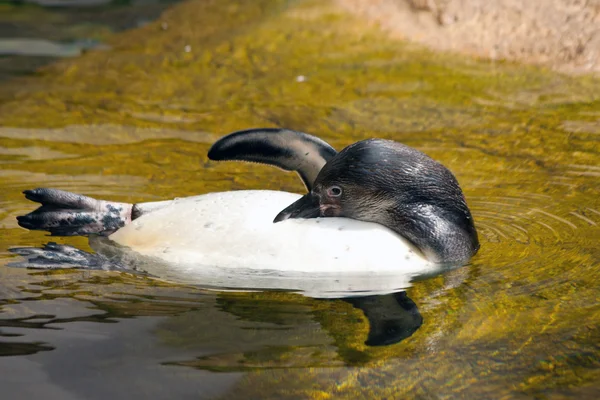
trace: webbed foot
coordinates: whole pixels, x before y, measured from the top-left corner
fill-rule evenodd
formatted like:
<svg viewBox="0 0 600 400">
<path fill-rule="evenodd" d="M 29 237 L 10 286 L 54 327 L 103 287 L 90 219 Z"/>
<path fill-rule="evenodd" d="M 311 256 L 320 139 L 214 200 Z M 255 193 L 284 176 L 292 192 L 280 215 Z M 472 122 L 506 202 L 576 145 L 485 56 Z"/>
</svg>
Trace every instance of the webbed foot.
<svg viewBox="0 0 600 400">
<path fill-rule="evenodd" d="M 17 254 L 25 258 L 25 260 L 8 264 L 12 267 L 39 269 L 67 269 L 78 268 L 92 270 L 138 272 L 129 268 L 124 267 L 117 262 L 99 254 L 89 253 L 78 249 L 72 246 L 59 244 L 50 241 L 41 248 L 31 247 L 12 248 L 8 250 L 12 253 Z"/>
<path fill-rule="evenodd" d="M 89 197 L 56 189 L 40 188 L 24 191 L 25 197 L 30 200 L 42 204 L 37 209 L 25 215 L 16 217 L 21 227 L 32 230 L 42 230 L 49 231 L 52 236 L 86 236 L 92 234 L 97 234 L 107 236 L 125 225 L 131 221 L 132 204 L 99 200 Z"/>
</svg>

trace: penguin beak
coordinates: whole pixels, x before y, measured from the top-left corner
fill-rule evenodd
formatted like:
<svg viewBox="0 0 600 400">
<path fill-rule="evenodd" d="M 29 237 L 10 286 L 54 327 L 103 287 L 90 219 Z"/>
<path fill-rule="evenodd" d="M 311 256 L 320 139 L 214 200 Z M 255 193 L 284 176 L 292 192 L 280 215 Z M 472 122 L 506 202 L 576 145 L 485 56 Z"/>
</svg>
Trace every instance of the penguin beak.
<svg viewBox="0 0 600 400">
<path fill-rule="evenodd" d="M 321 216 L 321 211 L 319 197 L 312 193 L 308 193 L 287 207 L 276 216 L 273 222 L 276 223 L 291 218 L 298 218 L 302 219 L 315 218 Z"/>
</svg>

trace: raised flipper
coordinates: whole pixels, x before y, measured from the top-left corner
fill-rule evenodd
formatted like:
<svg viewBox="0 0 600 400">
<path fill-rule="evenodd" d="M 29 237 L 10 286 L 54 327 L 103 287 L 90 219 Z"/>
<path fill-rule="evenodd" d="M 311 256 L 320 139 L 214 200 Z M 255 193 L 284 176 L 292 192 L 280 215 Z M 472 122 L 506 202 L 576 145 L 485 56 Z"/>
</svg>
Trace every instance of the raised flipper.
<svg viewBox="0 0 600 400">
<path fill-rule="evenodd" d="M 234 132 L 220 139 L 214 143 L 208 153 L 209 159 L 218 161 L 229 160 L 247 161 L 273 165 L 288 171 L 294 171 L 298 173 L 306 187 L 310 191 L 319 172 L 329 159 L 336 155 L 337 151 L 323 140 L 305 133 L 285 129 L 269 128 L 261 128 Z"/>
<path fill-rule="evenodd" d="M 92 234 L 107 236 L 131 221 L 133 204 L 104 201 L 81 195 L 55 189 L 38 188 L 33 190 L 27 190 L 23 192 L 27 199 L 43 204 L 38 208 L 27 215 L 16 217 L 20 226 L 32 230 L 45 230 L 50 232 L 52 236 L 84 236 Z"/>
</svg>

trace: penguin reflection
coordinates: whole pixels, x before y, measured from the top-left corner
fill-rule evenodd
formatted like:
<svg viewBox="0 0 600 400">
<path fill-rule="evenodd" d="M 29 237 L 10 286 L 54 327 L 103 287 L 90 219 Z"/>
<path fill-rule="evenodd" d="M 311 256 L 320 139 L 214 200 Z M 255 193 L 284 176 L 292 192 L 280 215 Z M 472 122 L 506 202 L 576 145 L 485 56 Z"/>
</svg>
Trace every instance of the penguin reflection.
<svg viewBox="0 0 600 400">
<path fill-rule="evenodd" d="M 369 346 L 383 346 L 397 343 L 409 337 L 421 327 L 423 319 L 415 303 L 407 296 L 406 292 L 398 292 L 392 294 L 343 299 L 355 307 L 362 310 L 369 322 L 369 333 L 365 344 Z"/>
<path fill-rule="evenodd" d="M 397 343 L 409 337 L 421 327 L 423 319 L 415 303 L 403 291 L 385 295 L 376 295 L 352 298 L 344 298 L 340 299 L 363 311 L 369 323 L 369 333 L 365 344 L 369 346 L 383 346 Z M 11 252 L 27 257 L 25 261 L 8 264 L 15 267 L 36 268 L 50 268 L 73 267 L 69 259 L 66 264 L 64 258 L 56 259 L 45 257 L 44 249 L 57 244 L 49 243 L 43 249 L 31 248 L 11 248 Z M 114 263 L 114 262 L 96 254 L 88 253 L 69 246 L 62 247 L 68 247 L 79 256 L 89 258 L 87 265 L 91 265 L 93 260 L 98 269 L 115 270 L 123 270 L 134 273 L 140 272 Z"/>
</svg>

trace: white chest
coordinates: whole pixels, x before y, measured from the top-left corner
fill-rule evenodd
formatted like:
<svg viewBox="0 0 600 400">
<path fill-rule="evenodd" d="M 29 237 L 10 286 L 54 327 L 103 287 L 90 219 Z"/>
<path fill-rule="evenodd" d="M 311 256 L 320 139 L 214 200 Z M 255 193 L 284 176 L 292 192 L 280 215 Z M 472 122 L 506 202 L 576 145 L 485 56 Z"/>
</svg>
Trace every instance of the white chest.
<svg viewBox="0 0 600 400">
<path fill-rule="evenodd" d="M 192 282 L 195 276 L 206 276 L 207 271 L 251 270 L 269 274 L 308 274 L 312 277 L 336 275 L 346 277 L 356 277 L 402 275 L 404 279 L 433 270 L 434 266 L 423 258 L 410 244 L 392 231 L 380 225 L 343 218 L 296 219 L 273 223 L 273 218 L 284 208 L 300 197 L 296 194 L 272 191 L 235 191 L 210 194 L 174 200 L 170 205 L 142 216 L 110 236 L 111 240 L 140 254 L 161 260 L 162 268 L 170 265 L 169 276 L 181 281 Z"/>
</svg>

